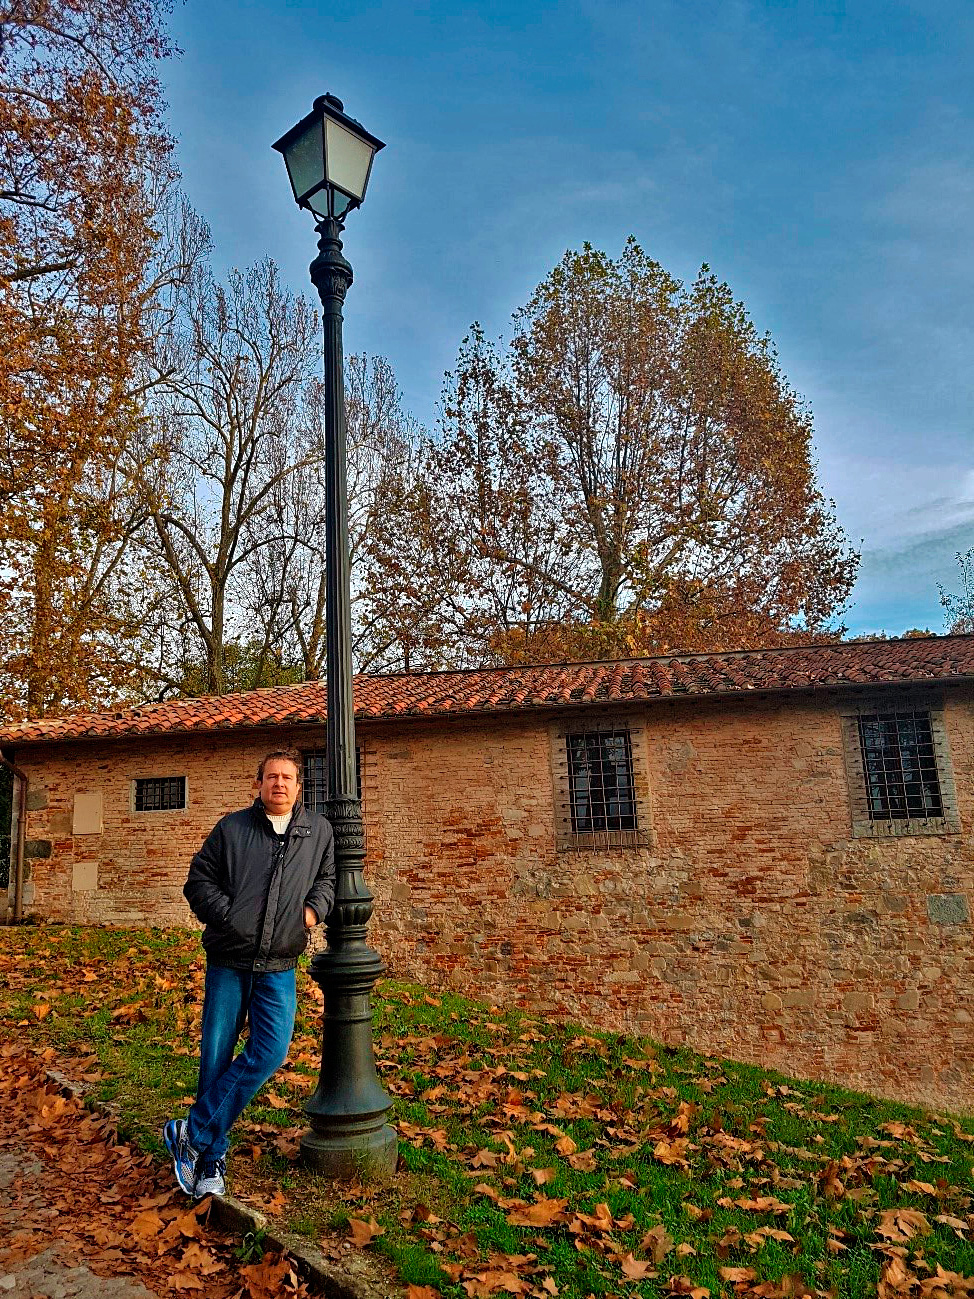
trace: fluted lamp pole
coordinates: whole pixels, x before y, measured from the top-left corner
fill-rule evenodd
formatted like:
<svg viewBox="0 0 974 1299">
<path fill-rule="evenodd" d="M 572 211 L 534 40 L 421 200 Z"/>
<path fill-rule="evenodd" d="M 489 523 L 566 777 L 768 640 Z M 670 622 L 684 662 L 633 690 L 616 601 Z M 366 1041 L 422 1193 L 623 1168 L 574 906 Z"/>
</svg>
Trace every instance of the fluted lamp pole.
<svg viewBox="0 0 974 1299">
<path fill-rule="evenodd" d="M 347 215 L 363 201 L 375 152 L 385 146 L 345 113 L 342 102 L 331 94 L 316 98 L 312 111 L 272 146 L 283 154 L 296 202 L 317 217 L 318 253 L 309 270 L 323 307 L 325 400 L 327 729 L 328 815 L 335 831 L 336 899 L 327 927 L 327 949 L 313 958 L 310 972 L 325 996 L 319 1085 L 305 1107 L 311 1125 L 299 1144 L 303 1160 L 321 1173 L 338 1178 L 394 1171 L 397 1157 L 397 1134 L 385 1121 L 392 1103 L 376 1074 L 372 1035 L 370 993 L 384 967 L 380 957 L 365 941 L 373 900 L 363 876 L 365 841 L 357 777 L 351 649 L 350 580 L 342 326 L 344 298 L 352 280 L 352 268 L 343 255 L 341 236 Z"/>
</svg>

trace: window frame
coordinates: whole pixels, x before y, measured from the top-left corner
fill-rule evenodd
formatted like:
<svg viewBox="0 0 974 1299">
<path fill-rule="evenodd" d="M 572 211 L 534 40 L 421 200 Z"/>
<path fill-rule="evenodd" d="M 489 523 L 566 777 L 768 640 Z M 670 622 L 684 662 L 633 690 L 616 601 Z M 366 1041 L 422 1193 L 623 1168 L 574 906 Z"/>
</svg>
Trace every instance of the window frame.
<svg viewBox="0 0 974 1299">
<path fill-rule="evenodd" d="M 558 851 L 599 851 L 609 849 L 653 848 L 654 841 L 649 791 L 645 725 L 642 718 L 615 714 L 585 712 L 582 716 L 567 717 L 550 725 L 550 736 L 556 847 Z M 629 737 L 633 782 L 633 800 L 636 824 L 635 829 L 591 831 L 578 831 L 573 828 L 572 803 L 572 780 L 569 753 L 569 737 L 601 732 L 607 733 L 625 731 Z"/>
<path fill-rule="evenodd" d="M 886 839 L 919 836 L 940 836 L 961 833 L 961 826 L 942 696 L 912 691 L 904 694 L 891 693 L 865 695 L 841 705 L 840 716 L 851 824 L 853 838 Z M 860 735 L 860 717 L 874 714 L 925 713 L 929 720 L 935 767 L 940 793 L 942 815 L 935 817 L 875 817 L 871 815 L 868 787 Z"/>
<path fill-rule="evenodd" d="M 181 813 L 187 811 L 189 807 L 189 786 L 187 774 L 164 776 L 132 776 L 130 788 L 131 810 L 135 815 L 151 815 Z M 181 806 L 175 807 L 138 807 L 138 785 L 151 782 L 172 781 L 182 781 L 183 802 Z"/>
</svg>

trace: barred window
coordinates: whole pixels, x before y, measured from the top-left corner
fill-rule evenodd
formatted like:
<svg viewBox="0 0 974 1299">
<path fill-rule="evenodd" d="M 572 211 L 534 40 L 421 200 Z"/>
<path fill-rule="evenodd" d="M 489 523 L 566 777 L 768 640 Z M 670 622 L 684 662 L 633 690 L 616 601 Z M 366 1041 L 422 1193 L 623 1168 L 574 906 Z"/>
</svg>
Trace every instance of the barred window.
<svg viewBox="0 0 974 1299">
<path fill-rule="evenodd" d="M 943 703 L 926 692 L 897 697 L 893 691 L 864 697 L 842 714 L 843 746 L 848 779 L 853 838 L 876 838 L 959 833 L 960 824 Z"/>
<path fill-rule="evenodd" d="M 943 817 L 943 805 L 929 712 L 910 710 L 860 715 L 858 719 L 859 738 L 863 763 L 869 818 L 874 821 Z"/>
<path fill-rule="evenodd" d="M 185 809 L 187 805 L 187 782 L 185 776 L 161 778 L 140 778 L 135 780 L 135 790 L 134 805 L 136 811 L 156 811 Z"/>
<path fill-rule="evenodd" d="M 611 831 L 632 831 L 637 829 L 637 823 L 631 740 L 628 728 L 571 734 L 567 736 L 569 768 L 570 803 L 572 830 L 577 834 Z"/>
<path fill-rule="evenodd" d="M 301 798 L 305 806 L 310 810 L 325 814 L 327 810 L 328 793 L 327 784 L 327 753 L 323 749 L 302 752 L 303 765 Z M 361 750 L 356 745 L 356 769 L 357 795 L 361 799 Z"/>
</svg>

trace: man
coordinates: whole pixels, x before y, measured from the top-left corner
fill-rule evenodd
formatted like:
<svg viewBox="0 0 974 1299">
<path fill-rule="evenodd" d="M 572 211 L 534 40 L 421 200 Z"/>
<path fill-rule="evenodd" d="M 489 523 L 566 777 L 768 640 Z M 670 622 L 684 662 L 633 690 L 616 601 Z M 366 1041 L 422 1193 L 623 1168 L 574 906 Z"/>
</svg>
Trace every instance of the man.
<svg viewBox="0 0 974 1299">
<path fill-rule="evenodd" d="M 251 807 L 222 818 L 191 862 L 184 893 L 196 917 L 206 925 L 202 939 L 207 958 L 197 1096 L 185 1119 L 168 1120 L 162 1132 L 181 1189 L 197 1198 L 224 1193 L 229 1129 L 262 1085 L 285 1062 L 293 1031 L 296 1003 L 296 963 L 306 946 L 308 929 L 326 919 L 334 900 L 334 838 L 329 821 L 300 804 L 302 758 L 295 749 L 267 753 L 257 770 L 258 796 Z M 234 1049 L 246 1021 L 250 1032 L 243 1050 L 234 1058 Z"/>
</svg>

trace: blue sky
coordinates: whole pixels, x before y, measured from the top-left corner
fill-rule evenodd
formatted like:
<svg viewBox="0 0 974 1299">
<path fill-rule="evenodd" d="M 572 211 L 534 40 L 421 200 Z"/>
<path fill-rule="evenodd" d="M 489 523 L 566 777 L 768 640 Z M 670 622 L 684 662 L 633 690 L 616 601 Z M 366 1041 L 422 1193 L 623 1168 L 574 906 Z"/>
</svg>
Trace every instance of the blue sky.
<svg viewBox="0 0 974 1299">
<path fill-rule="evenodd" d="M 771 331 L 787 378 L 812 405 L 822 486 L 864 557 L 847 622 L 852 631 L 944 628 L 937 583 L 959 589 L 954 552 L 974 547 L 974 7 L 969 0 L 558 0 L 443 3 L 179 0 L 170 26 L 184 54 L 164 75 L 186 192 L 213 229 L 218 264 L 243 266 L 271 254 L 294 290 L 311 293 L 306 268 L 316 248 L 311 219 L 293 205 L 281 158 L 269 146 L 327 90 L 388 146 L 376 159 L 366 205 L 349 219 L 344 246 L 357 275 L 346 306 L 346 350 L 383 354 L 392 361 L 413 414 L 432 424 L 443 377 L 470 322 L 479 319 L 490 336 L 508 333 L 510 316 L 566 249 L 589 242 L 615 256 L 630 233 L 672 273 L 688 279 L 705 260 L 747 305 L 758 328 Z"/>
</svg>

